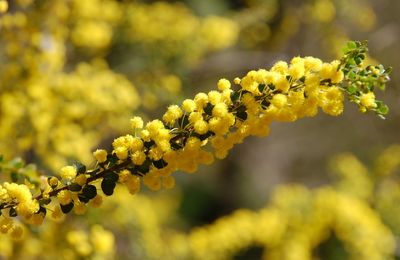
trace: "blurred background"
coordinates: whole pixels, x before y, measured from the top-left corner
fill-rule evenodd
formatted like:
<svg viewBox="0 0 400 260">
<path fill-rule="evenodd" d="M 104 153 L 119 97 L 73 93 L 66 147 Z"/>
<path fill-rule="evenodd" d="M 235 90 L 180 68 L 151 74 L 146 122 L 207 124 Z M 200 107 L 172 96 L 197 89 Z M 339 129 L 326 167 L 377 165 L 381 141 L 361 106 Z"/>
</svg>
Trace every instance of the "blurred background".
<svg viewBox="0 0 400 260">
<path fill-rule="evenodd" d="M 177 184 L 174 190 L 150 192 L 144 188 L 139 196 L 132 197 L 122 189 L 99 209 L 91 209 L 83 217 L 68 215 L 63 225 L 49 220 L 42 227 L 27 227 L 24 239 L 15 242 L 0 233 L 0 259 L 132 259 L 344 259 L 348 258 L 371 259 L 385 259 L 400 258 L 397 242 L 400 231 L 400 188 L 398 183 L 400 158 L 398 130 L 400 125 L 399 84 L 400 34 L 399 1 L 391 0 L 230 0 L 142 1 L 93 0 L 45 1 L 41 0 L 8 0 L 8 11 L 0 15 L 0 152 L 5 158 L 4 166 L 28 174 L 58 175 L 58 169 L 74 160 L 79 160 L 89 165 L 94 162 L 91 154 L 96 148 L 110 149 L 113 138 L 130 132 L 128 119 L 137 114 L 148 120 L 161 117 L 168 105 L 215 88 L 218 79 L 240 77 L 252 69 L 268 68 L 278 60 L 289 60 L 295 56 L 313 56 L 329 61 L 340 57 L 342 48 L 347 40 L 368 40 L 371 56 L 368 61 L 394 67 L 388 89 L 377 97 L 387 103 L 391 110 L 386 119 L 382 120 L 372 113 L 363 115 L 352 104 L 346 104 L 344 115 L 336 118 L 323 114 L 293 123 L 274 123 L 268 138 L 251 138 L 234 148 L 227 158 L 210 166 L 201 166 L 196 174 L 175 173 Z M 22 167 L 18 158 L 34 166 Z M 4 174 L 0 178 L 5 182 L 9 177 Z"/>
</svg>

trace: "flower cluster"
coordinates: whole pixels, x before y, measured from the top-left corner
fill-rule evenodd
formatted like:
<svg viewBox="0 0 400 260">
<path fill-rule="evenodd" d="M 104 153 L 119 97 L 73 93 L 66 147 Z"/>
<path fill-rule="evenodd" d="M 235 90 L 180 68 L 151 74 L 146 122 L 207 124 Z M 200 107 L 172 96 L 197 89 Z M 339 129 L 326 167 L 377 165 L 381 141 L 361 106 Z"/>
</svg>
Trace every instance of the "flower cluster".
<svg viewBox="0 0 400 260">
<path fill-rule="evenodd" d="M 238 25 L 229 18 L 209 16 L 201 17 L 195 15 L 185 4 L 167 3 L 141 3 L 137 1 L 94 0 L 50 1 L 37 3 L 31 0 L 11 1 L 1 0 L 0 5 L 0 61 L 0 151 L 9 158 L 21 156 L 50 168 L 54 172 L 69 160 L 74 159 L 88 163 L 92 160 L 91 151 L 103 141 L 127 131 L 128 127 L 127 119 L 141 105 L 148 109 L 171 102 L 172 93 L 176 95 L 179 91 L 182 83 L 180 79 L 193 63 L 211 51 L 222 49 L 235 44 L 238 32 Z M 228 32 L 223 34 L 216 34 L 215 27 L 222 22 L 218 29 Z M 141 94 L 145 102 L 140 102 L 137 92 Z M 154 49 L 166 51 L 156 54 Z M 114 57 L 118 57 L 118 63 L 114 63 Z M 173 58 L 175 67 L 170 67 Z"/>
<path fill-rule="evenodd" d="M 350 100 L 356 100 L 357 95 L 372 95 L 375 85 L 385 83 L 388 79 L 386 69 L 375 71 L 368 84 L 356 77 L 354 83 L 349 73 L 362 74 L 361 63 L 366 48 L 364 44 L 356 42 L 356 47 L 349 50 L 341 61 L 326 63 L 314 57 L 294 57 L 289 64 L 282 61 L 278 62 L 268 71 L 263 69 L 251 71 L 241 79 L 237 78 L 232 83 L 224 78 L 217 83 L 218 90 L 213 90 L 207 93 L 199 93 L 192 99 L 185 99 L 180 106 L 170 105 L 161 120 L 156 119 L 145 124 L 140 117 L 132 117 L 131 124 L 135 133 L 116 138 L 112 144 L 113 148 L 111 152 L 101 149 L 93 152 L 98 164 L 92 169 L 87 169 L 85 165 L 78 162 L 73 165 L 63 167 L 60 172 L 61 178 L 50 176 L 38 196 L 29 195 L 29 189 L 23 186 L 3 184 L 0 212 L 8 210 L 10 216 L 21 215 L 26 218 L 34 218 L 34 223 L 40 224 L 46 214 L 48 208 L 52 207 L 52 216 L 56 218 L 73 210 L 78 214 L 84 213 L 88 204 L 98 207 L 102 201 L 102 195 L 97 191 L 101 188 L 104 195 L 111 196 L 118 182 L 125 185 L 133 195 L 139 191 L 142 177 L 144 185 L 155 191 L 162 187 L 172 188 L 175 183 L 172 173 L 179 170 L 191 173 L 196 171 L 199 164 L 211 164 L 215 158 L 223 159 L 234 145 L 240 143 L 249 135 L 266 136 L 269 132 L 269 126 L 272 121 L 291 121 L 316 115 L 319 107 L 326 113 L 333 116 L 341 114 L 343 110 L 344 93 L 348 94 Z M 385 112 L 379 109 L 380 100 L 370 99 L 368 104 L 377 104 L 365 106 L 363 102 L 358 102 L 367 110 L 373 110 L 381 116 Z M 356 88 L 355 92 L 350 88 Z"/>
<path fill-rule="evenodd" d="M 239 210 L 230 215 L 220 219 L 211 225 L 195 229 L 182 240 L 180 246 L 188 248 L 192 259 L 229 259 L 253 244 L 264 248 L 263 259 L 312 259 L 317 248 L 327 240 L 332 238 L 332 232 L 342 242 L 350 258 L 356 258 L 365 259 L 371 257 L 378 259 L 389 258 L 393 253 L 395 245 L 395 240 L 388 228 L 383 225 L 378 216 L 365 202 L 343 194 L 327 187 L 314 190 L 308 190 L 301 186 L 289 186 L 279 188 L 275 193 L 271 205 L 257 212 L 246 210 Z M 174 253 L 186 252 L 182 249 Z"/>
</svg>

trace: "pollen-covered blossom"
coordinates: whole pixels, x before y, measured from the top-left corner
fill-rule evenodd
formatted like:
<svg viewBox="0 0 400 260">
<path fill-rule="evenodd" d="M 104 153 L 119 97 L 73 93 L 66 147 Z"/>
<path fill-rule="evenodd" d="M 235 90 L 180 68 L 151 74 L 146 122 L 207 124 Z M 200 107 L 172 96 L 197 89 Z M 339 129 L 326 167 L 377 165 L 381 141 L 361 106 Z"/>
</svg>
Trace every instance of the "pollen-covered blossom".
<svg viewBox="0 0 400 260">
<path fill-rule="evenodd" d="M 8 200 L 14 200 L 14 199 L 18 201 L 18 205 L 16 207 L 18 214 L 27 218 L 28 217 L 35 213 L 39 210 L 39 205 L 38 201 L 33 199 L 32 195 L 29 189 L 26 185 L 22 185 L 14 183 L 7 183 L 7 182 L 3 184 L 3 188 L 7 191 L 7 194 Z"/>
<path fill-rule="evenodd" d="M 106 161 L 107 157 L 107 151 L 103 149 L 97 149 L 93 154 L 96 160 L 100 163 L 102 163 Z"/>
<path fill-rule="evenodd" d="M 368 92 L 370 93 L 363 94 L 361 95 L 360 100 L 361 105 L 365 107 L 366 108 L 375 108 L 377 106 L 375 102 L 375 96 L 373 92 Z"/>
<path fill-rule="evenodd" d="M 134 117 L 130 120 L 131 124 L 131 127 L 134 129 L 139 129 L 143 128 L 143 121 L 141 117 L 136 116 Z"/>
<path fill-rule="evenodd" d="M 77 172 L 75 167 L 73 166 L 65 166 L 61 168 L 61 172 L 60 173 L 61 177 L 68 180 L 72 180 L 76 176 Z"/>
</svg>

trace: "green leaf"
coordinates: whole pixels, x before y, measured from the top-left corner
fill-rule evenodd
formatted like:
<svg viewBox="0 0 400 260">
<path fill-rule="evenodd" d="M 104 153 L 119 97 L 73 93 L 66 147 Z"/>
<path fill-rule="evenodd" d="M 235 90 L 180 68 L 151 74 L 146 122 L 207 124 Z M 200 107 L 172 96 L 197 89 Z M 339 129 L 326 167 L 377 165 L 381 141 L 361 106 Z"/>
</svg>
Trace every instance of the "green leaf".
<svg viewBox="0 0 400 260">
<path fill-rule="evenodd" d="M 361 58 L 358 56 L 357 55 L 354 59 L 355 63 L 358 65 L 360 65 L 362 62 L 362 58 Z"/>
<path fill-rule="evenodd" d="M 76 183 L 73 183 L 69 185 L 68 188 L 70 191 L 77 192 L 81 191 L 82 187 L 81 185 L 80 187 L 80 185 Z"/>
<path fill-rule="evenodd" d="M 259 84 L 258 86 L 258 90 L 261 92 L 263 92 L 265 90 L 266 86 L 265 84 Z"/>
<path fill-rule="evenodd" d="M 191 136 L 199 138 L 202 142 L 203 141 L 214 135 L 215 135 L 215 133 L 211 131 L 206 132 L 208 133 L 203 134 L 193 133 Z"/>
<path fill-rule="evenodd" d="M 17 183 L 20 178 L 19 174 L 16 172 L 12 172 L 10 175 L 12 182 L 13 182 Z"/>
<path fill-rule="evenodd" d="M 83 194 L 78 194 L 78 198 L 80 202 L 86 203 L 89 202 L 90 199 L 88 198 Z"/>
<path fill-rule="evenodd" d="M 352 85 L 350 85 L 349 87 L 348 85 L 347 92 L 352 95 L 357 93 L 357 89 L 358 90 L 356 86 Z"/>
<path fill-rule="evenodd" d="M 149 149 L 156 143 L 152 140 L 149 141 L 145 142 L 144 141 L 144 146 L 148 149 Z"/>
<path fill-rule="evenodd" d="M 386 115 L 389 111 L 389 107 L 387 105 L 380 101 L 377 101 L 376 103 L 377 105 L 376 112 L 382 115 Z"/>
<path fill-rule="evenodd" d="M 346 46 L 348 50 L 352 50 L 357 48 L 357 45 L 355 41 L 351 41 L 347 42 Z"/>
<path fill-rule="evenodd" d="M 148 157 L 143 164 L 139 166 L 137 166 L 137 171 L 143 174 L 145 174 L 149 172 L 150 168 L 150 166 L 152 162 Z"/>
<path fill-rule="evenodd" d="M 118 157 L 114 154 L 107 154 L 107 162 L 108 162 L 112 165 L 110 166 L 114 165 L 117 161 L 118 163 Z"/>
<path fill-rule="evenodd" d="M 384 73 L 389 74 L 391 73 L 393 68 L 391 67 L 387 67 L 386 69 L 385 67 Z"/>
<path fill-rule="evenodd" d="M 73 163 L 73 166 L 76 168 L 78 176 L 80 174 L 82 174 L 86 173 L 86 166 L 80 162 L 78 161 L 77 161 Z"/>
<path fill-rule="evenodd" d="M 112 172 L 104 176 L 104 178 L 110 180 L 114 182 L 117 182 L 119 178 L 119 175 L 116 173 Z"/>
<path fill-rule="evenodd" d="M 111 196 L 113 193 L 116 186 L 116 183 L 113 181 L 109 179 L 103 179 L 101 183 L 101 187 L 103 192 L 106 196 Z"/>
<path fill-rule="evenodd" d="M 211 116 L 212 115 L 212 111 L 214 107 L 215 106 L 210 103 L 206 103 L 208 104 L 204 107 L 204 112 L 209 115 Z"/>
<path fill-rule="evenodd" d="M 47 213 L 47 212 L 46 208 L 45 208 L 41 206 L 40 207 L 38 211 L 39 212 L 34 213 L 37 214 L 43 213 L 44 215 L 45 217 Z"/>
<path fill-rule="evenodd" d="M 39 201 L 39 205 L 42 205 L 40 206 L 44 205 L 48 205 L 51 201 L 51 199 L 49 198 L 45 198 L 47 199 L 42 199 Z"/>
<path fill-rule="evenodd" d="M 9 216 L 12 217 L 16 217 L 18 215 L 16 209 L 12 207 L 12 208 L 9 209 Z"/>
<path fill-rule="evenodd" d="M 266 99 L 264 99 L 261 103 L 261 104 L 265 110 L 267 108 L 270 106 L 270 101 Z"/>
<path fill-rule="evenodd" d="M 158 169 L 161 169 L 167 166 L 169 164 L 162 159 L 159 160 L 155 161 L 153 161 L 153 165 Z"/>
<path fill-rule="evenodd" d="M 248 116 L 246 111 L 239 111 L 236 113 L 236 117 L 243 121 L 247 119 Z"/>
<path fill-rule="evenodd" d="M 241 106 L 237 108 L 236 117 L 242 120 L 243 121 L 247 119 L 247 115 L 246 108 L 247 110 L 246 106 L 242 105 Z"/>
<path fill-rule="evenodd" d="M 379 82 L 378 88 L 382 91 L 384 91 L 386 87 L 386 84 L 381 82 L 380 84 Z"/>
<path fill-rule="evenodd" d="M 348 74 L 348 78 L 352 80 L 354 80 L 355 79 L 357 75 L 354 71 L 350 71 Z"/>
<path fill-rule="evenodd" d="M 64 205 L 60 204 L 60 207 L 63 213 L 66 214 L 70 212 L 73 208 L 74 207 L 74 203 L 73 202 L 69 202 L 71 203 Z"/>
<path fill-rule="evenodd" d="M 236 102 L 238 99 L 240 95 L 241 94 L 237 91 L 233 91 L 235 92 L 232 92 L 230 97 L 232 102 Z"/>
<path fill-rule="evenodd" d="M 89 200 L 94 198 L 95 196 L 96 198 L 97 192 L 97 188 L 93 185 L 86 185 L 82 190 L 82 194 L 89 199 Z"/>
</svg>

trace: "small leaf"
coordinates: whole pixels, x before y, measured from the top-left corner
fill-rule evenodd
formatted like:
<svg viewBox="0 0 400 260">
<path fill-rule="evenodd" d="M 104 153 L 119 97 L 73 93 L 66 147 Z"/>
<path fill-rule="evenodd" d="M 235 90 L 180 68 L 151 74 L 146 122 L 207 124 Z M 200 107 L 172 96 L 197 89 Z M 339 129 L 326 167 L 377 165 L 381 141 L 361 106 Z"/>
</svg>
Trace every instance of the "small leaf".
<svg viewBox="0 0 400 260">
<path fill-rule="evenodd" d="M 103 179 L 101 183 L 101 187 L 103 192 L 106 196 L 111 196 L 113 193 L 116 186 L 116 183 L 114 181 L 107 179 Z"/>
<path fill-rule="evenodd" d="M 51 201 L 51 199 L 49 198 L 45 198 L 47 199 L 42 199 L 39 201 L 39 205 L 42 205 L 40 206 L 44 205 L 48 205 Z"/>
<path fill-rule="evenodd" d="M 356 49 L 357 47 L 357 46 L 356 42 L 352 41 L 348 41 L 346 45 L 346 47 L 350 50 Z"/>
<path fill-rule="evenodd" d="M 78 161 L 77 161 L 73 163 L 73 166 L 76 168 L 78 176 L 80 174 L 84 174 L 86 171 L 86 166 L 80 162 Z"/>
<path fill-rule="evenodd" d="M 39 211 L 35 213 L 38 214 L 43 213 L 45 217 L 47 213 L 47 212 L 46 208 L 40 206 L 39 210 L 37 210 Z"/>
<path fill-rule="evenodd" d="M 97 188 L 93 185 L 86 185 L 82 190 L 82 194 L 89 199 L 89 200 L 94 198 L 95 196 L 96 198 L 97 192 Z"/>
<path fill-rule="evenodd" d="M 178 143 L 174 142 L 171 142 L 171 148 L 174 150 L 178 150 L 182 148 L 183 146 Z"/>
<path fill-rule="evenodd" d="M 143 174 L 145 174 L 149 172 L 150 168 L 150 166 L 152 162 L 148 157 L 145 162 L 141 165 L 137 167 L 137 171 Z"/>
<path fill-rule="evenodd" d="M 211 116 L 212 115 L 212 111 L 214 107 L 211 103 L 207 103 L 207 104 L 204 108 L 204 112 L 209 115 Z"/>
<path fill-rule="evenodd" d="M 148 149 L 149 149 L 156 143 L 152 140 L 151 140 L 147 142 L 144 142 L 144 146 Z"/>
<path fill-rule="evenodd" d="M 117 156 L 114 154 L 107 154 L 107 161 L 112 165 L 113 165 L 119 160 Z"/>
<path fill-rule="evenodd" d="M 191 136 L 199 138 L 202 142 L 203 141 L 210 137 L 211 136 L 215 135 L 215 133 L 211 131 L 206 132 L 208 133 L 203 134 L 193 133 Z"/>
<path fill-rule="evenodd" d="M 376 112 L 382 115 L 386 115 L 389 111 L 389 107 L 387 105 L 380 101 L 377 101 L 376 103 L 377 105 Z"/>
<path fill-rule="evenodd" d="M 356 94 L 358 90 L 356 86 L 354 85 L 350 85 L 349 87 L 348 85 L 347 91 L 348 93 L 354 95 L 352 94 Z"/>
<path fill-rule="evenodd" d="M 246 120 L 248 116 L 246 111 L 239 111 L 236 113 L 236 117 L 242 120 L 242 121 Z"/>
<path fill-rule="evenodd" d="M 268 86 L 270 90 L 275 90 L 275 87 L 271 82 Z"/>
<path fill-rule="evenodd" d="M 262 105 L 264 109 L 268 108 L 270 104 L 270 101 L 266 99 L 265 99 L 261 102 L 261 106 Z"/>
<path fill-rule="evenodd" d="M 13 182 L 17 183 L 20 178 L 18 177 L 20 177 L 18 173 L 14 172 L 13 171 L 10 175 L 12 182 Z"/>
<path fill-rule="evenodd" d="M 84 203 L 90 202 L 88 201 L 91 199 L 87 198 L 84 194 L 78 194 L 78 197 L 79 201 L 83 202 Z"/>
<path fill-rule="evenodd" d="M 63 213 L 66 214 L 70 212 L 73 208 L 74 207 L 74 203 L 73 202 L 69 202 L 71 203 L 64 205 L 60 204 L 60 207 Z"/>
<path fill-rule="evenodd" d="M 236 102 L 238 99 L 240 95 L 241 94 L 237 91 L 235 91 L 231 93 L 230 97 L 232 102 Z"/>
<path fill-rule="evenodd" d="M 158 169 L 161 169 L 167 166 L 169 164 L 162 159 L 159 160 L 155 161 L 153 161 L 153 165 Z"/>
<path fill-rule="evenodd" d="M 387 67 L 386 69 L 385 67 L 384 73 L 389 74 L 391 73 L 393 68 L 391 67 Z"/>
<path fill-rule="evenodd" d="M 82 187 L 81 185 L 80 187 L 80 185 L 76 183 L 73 183 L 69 185 L 68 188 L 70 191 L 77 192 L 81 191 Z"/>
<path fill-rule="evenodd" d="M 16 209 L 12 207 L 12 208 L 9 209 L 9 216 L 12 217 L 16 217 L 18 215 Z"/>
<path fill-rule="evenodd" d="M 263 92 L 265 90 L 266 86 L 265 84 L 259 84 L 258 86 L 258 90 L 261 92 Z"/>
<path fill-rule="evenodd" d="M 119 178 L 119 175 L 113 172 L 110 173 L 104 176 L 104 178 L 110 180 L 114 182 L 117 182 Z"/>
</svg>

